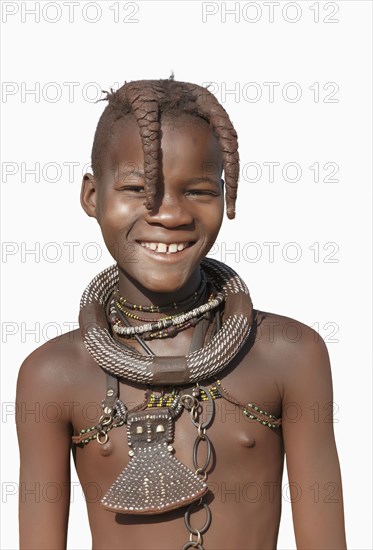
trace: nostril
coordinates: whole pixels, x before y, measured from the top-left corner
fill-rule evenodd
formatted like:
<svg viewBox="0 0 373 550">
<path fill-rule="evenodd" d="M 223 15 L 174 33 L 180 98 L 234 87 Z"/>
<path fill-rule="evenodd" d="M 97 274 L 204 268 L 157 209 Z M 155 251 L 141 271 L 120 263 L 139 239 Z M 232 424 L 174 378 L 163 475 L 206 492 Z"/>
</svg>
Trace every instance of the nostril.
<svg viewBox="0 0 373 550">
<path fill-rule="evenodd" d="M 145 217 L 146 221 L 151 224 L 159 224 L 165 226 L 182 226 L 191 224 L 193 221 L 193 216 L 187 209 L 182 207 L 179 203 L 172 202 L 166 203 L 163 201 L 159 206 L 146 212 Z"/>
</svg>

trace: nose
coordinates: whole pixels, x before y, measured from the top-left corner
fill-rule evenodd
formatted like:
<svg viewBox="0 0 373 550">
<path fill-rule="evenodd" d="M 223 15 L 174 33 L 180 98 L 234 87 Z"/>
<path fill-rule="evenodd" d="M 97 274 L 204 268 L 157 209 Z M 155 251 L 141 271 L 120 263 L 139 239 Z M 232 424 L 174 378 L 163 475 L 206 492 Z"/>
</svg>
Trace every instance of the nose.
<svg viewBox="0 0 373 550">
<path fill-rule="evenodd" d="M 157 196 L 153 209 L 146 212 L 146 221 L 150 224 L 159 224 L 167 228 L 170 228 L 184 226 L 190 226 L 193 222 L 193 215 L 182 197 L 171 196 L 169 194 L 159 198 Z"/>
</svg>

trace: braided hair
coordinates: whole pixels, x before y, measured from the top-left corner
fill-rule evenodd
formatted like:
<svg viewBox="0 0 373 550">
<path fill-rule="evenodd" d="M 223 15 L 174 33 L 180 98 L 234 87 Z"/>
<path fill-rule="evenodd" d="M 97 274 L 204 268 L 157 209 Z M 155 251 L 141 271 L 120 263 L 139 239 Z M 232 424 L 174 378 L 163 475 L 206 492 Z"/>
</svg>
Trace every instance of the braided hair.
<svg viewBox="0 0 373 550">
<path fill-rule="evenodd" d="M 226 188 L 226 211 L 229 219 L 233 219 L 235 215 L 235 205 L 237 192 L 239 169 L 239 160 L 237 134 L 226 111 L 216 98 L 208 89 L 192 83 L 175 81 L 173 75 L 168 79 L 131 81 L 125 84 L 116 91 L 105 92 L 108 103 L 98 122 L 94 138 L 91 161 L 94 174 L 99 174 L 99 166 L 100 156 L 113 133 L 116 122 L 123 119 L 128 113 L 133 115 L 139 127 L 144 156 L 144 170 L 145 180 L 144 185 L 146 200 L 145 204 L 147 209 L 152 210 L 158 181 L 160 120 L 162 113 L 174 118 L 184 114 L 195 116 L 208 122 L 219 142 L 221 149 Z"/>
</svg>

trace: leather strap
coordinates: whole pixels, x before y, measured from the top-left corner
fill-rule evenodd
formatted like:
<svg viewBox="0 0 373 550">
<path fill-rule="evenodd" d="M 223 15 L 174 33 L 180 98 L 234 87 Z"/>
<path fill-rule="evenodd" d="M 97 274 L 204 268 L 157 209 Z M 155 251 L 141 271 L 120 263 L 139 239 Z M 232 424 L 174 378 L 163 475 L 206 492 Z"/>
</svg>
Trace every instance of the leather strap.
<svg viewBox="0 0 373 550">
<path fill-rule="evenodd" d="M 214 322 L 215 328 L 212 324 L 210 319 L 211 315 L 209 315 L 197 324 L 194 330 L 189 350 L 189 354 L 203 347 L 208 332 L 210 332 L 208 339 L 208 341 L 216 331 L 216 325 L 218 322 L 217 317 L 221 318 L 218 310 L 215 315 Z M 104 402 L 104 410 L 105 414 L 108 410 L 113 410 L 116 401 L 119 396 L 119 383 L 118 378 L 109 373 L 106 373 L 106 394 Z M 166 356 L 164 359 L 164 365 L 169 364 L 171 369 L 174 369 L 174 361 L 169 361 Z M 211 328 L 213 332 L 211 335 Z"/>
<path fill-rule="evenodd" d="M 104 414 L 111 414 L 115 406 L 116 401 L 119 395 L 119 383 L 118 378 L 106 372 L 106 395 L 104 401 Z"/>
<path fill-rule="evenodd" d="M 211 320 L 211 315 L 208 314 L 195 326 L 190 345 L 189 353 L 191 353 L 202 348 L 204 344 L 207 332 L 209 328 Z"/>
</svg>

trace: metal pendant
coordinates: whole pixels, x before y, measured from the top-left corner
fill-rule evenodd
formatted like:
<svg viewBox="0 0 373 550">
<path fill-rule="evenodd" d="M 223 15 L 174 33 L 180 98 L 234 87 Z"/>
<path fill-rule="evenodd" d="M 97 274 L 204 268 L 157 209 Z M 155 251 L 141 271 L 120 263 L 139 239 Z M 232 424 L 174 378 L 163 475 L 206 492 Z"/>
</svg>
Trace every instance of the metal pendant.
<svg viewBox="0 0 373 550">
<path fill-rule="evenodd" d="M 149 408 L 145 410 L 128 414 L 127 425 L 127 436 L 131 459 L 127 466 L 118 477 L 101 501 L 104 508 L 111 511 L 126 514 L 159 514 L 185 506 L 199 499 L 208 489 L 207 484 L 201 480 L 199 476 L 174 457 L 172 443 L 174 436 L 174 418 L 169 408 Z"/>
</svg>

